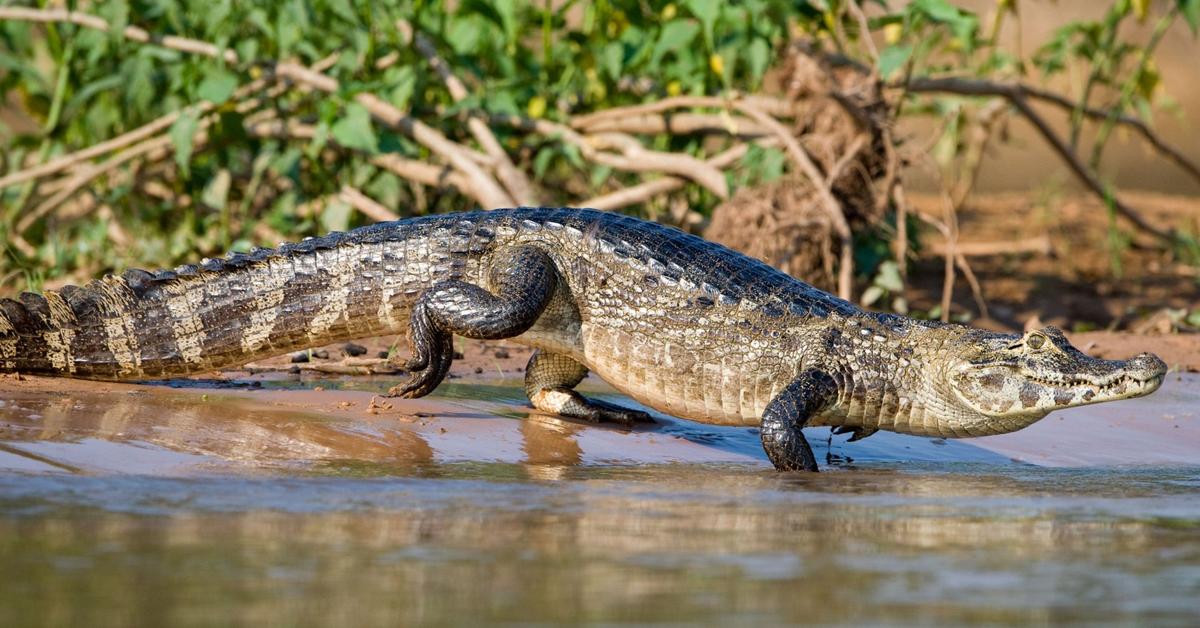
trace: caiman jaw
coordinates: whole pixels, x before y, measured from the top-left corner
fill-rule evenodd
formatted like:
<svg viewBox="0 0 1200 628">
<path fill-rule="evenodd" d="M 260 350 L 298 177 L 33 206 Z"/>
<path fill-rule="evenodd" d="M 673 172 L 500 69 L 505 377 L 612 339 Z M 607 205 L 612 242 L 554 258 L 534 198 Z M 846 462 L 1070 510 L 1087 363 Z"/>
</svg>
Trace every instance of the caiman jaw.
<svg viewBox="0 0 1200 628">
<path fill-rule="evenodd" d="M 1042 388 L 1052 392 L 1050 399 L 1055 407 L 1068 407 L 1143 396 L 1154 392 L 1162 383 L 1167 367 L 1156 355 L 1144 353 L 1124 361 L 1094 361 L 1112 367 L 1108 372 L 1042 375 L 1021 372 L 1020 376 Z"/>
<path fill-rule="evenodd" d="M 1030 332 L 1021 337 L 994 337 L 988 341 L 990 346 L 980 350 L 957 367 L 951 378 L 955 399 L 980 419 L 966 419 L 972 429 L 988 433 L 1001 433 L 1022 427 L 1039 419 L 1053 410 L 1144 396 L 1158 390 L 1168 367 L 1156 356 L 1146 353 L 1124 360 L 1105 360 L 1088 356 L 1071 345 L 1059 329 L 1047 328 Z"/>
<path fill-rule="evenodd" d="M 1166 365 L 1156 355 L 1144 353 L 1125 361 L 1117 361 L 1123 365 L 1108 373 L 1100 374 L 1078 374 L 1043 377 L 1025 374 L 1025 378 L 1043 387 L 1057 389 L 1061 392 L 1070 392 L 1076 402 L 1065 405 L 1081 405 L 1142 396 L 1155 391 L 1162 383 L 1166 370 Z"/>
</svg>

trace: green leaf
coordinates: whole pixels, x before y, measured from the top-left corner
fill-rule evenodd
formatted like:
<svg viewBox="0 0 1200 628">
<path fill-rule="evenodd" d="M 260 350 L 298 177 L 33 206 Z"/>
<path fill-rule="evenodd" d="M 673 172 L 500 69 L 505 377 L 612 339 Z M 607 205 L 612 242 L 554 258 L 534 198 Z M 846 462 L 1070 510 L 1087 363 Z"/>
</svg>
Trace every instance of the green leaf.
<svg viewBox="0 0 1200 628">
<path fill-rule="evenodd" d="M 374 130 L 370 114 L 365 107 L 357 103 L 351 103 L 346 106 L 343 116 L 333 124 L 330 131 L 333 138 L 340 144 L 348 148 L 362 150 L 369 153 L 378 153 L 378 139 Z"/>
<path fill-rule="evenodd" d="M 320 216 L 320 222 L 326 231 L 344 231 L 348 229 L 351 212 L 351 207 L 347 204 L 339 200 L 333 200 L 326 204 Z"/>
<path fill-rule="evenodd" d="M 770 52 L 768 42 L 763 38 L 759 37 L 755 37 L 751 43 L 747 52 L 751 75 L 756 86 L 765 73 L 769 61 Z"/>
<path fill-rule="evenodd" d="M 612 174 L 612 168 L 607 166 L 597 166 L 592 172 L 589 178 L 589 182 L 591 189 L 598 189 L 601 185 L 607 181 Z"/>
<path fill-rule="evenodd" d="M 190 160 L 193 150 L 193 137 L 199 126 L 199 113 L 192 108 L 184 111 L 172 125 L 168 132 L 169 137 L 175 150 L 175 161 L 186 179 L 190 175 Z"/>
<path fill-rule="evenodd" d="M 481 36 L 485 33 L 491 31 L 495 28 L 491 26 L 483 18 L 477 15 L 471 15 L 461 16 L 455 15 L 450 18 L 445 37 L 446 41 L 458 55 L 466 55 L 478 51 Z"/>
<path fill-rule="evenodd" d="M 417 75 L 413 66 L 406 65 L 401 67 L 390 69 L 387 75 L 387 81 L 393 85 L 388 93 L 388 99 L 393 105 L 402 110 L 408 109 L 415 91 Z"/>
<path fill-rule="evenodd" d="M 624 45 L 618 41 L 607 43 L 601 52 L 600 61 L 601 65 L 605 71 L 613 81 L 619 80 L 621 77 L 624 58 Z"/>
<path fill-rule="evenodd" d="M 125 93 L 127 101 L 135 111 L 144 111 L 148 108 L 155 97 L 155 90 L 153 80 L 154 68 L 144 51 L 147 49 L 142 49 L 131 59 L 122 65 L 127 82 Z"/>
<path fill-rule="evenodd" d="M 305 148 L 305 155 L 312 159 L 316 158 L 325 147 L 328 142 L 330 135 L 330 126 L 326 121 L 320 121 L 315 128 L 314 135 Z"/>
<path fill-rule="evenodd" d="M 898 69 L 907 63 L 913 52 L 913 47 L 909 45 L 893 45 L 885 47 L 880 53 L 879 58 L 879 68 L 880 76 L 885 79 L 889 77 Z"/>
<path fill-rule="evenodd" d="M 220 68 L 214 68 L 203 79 L 197 89 L 197 94 L 201 99 L 220 104 L 228 100 L 236 88 L 238 83 L 237 77 L 227 70 Z"/>
<path fill-rule="evenodd" d="M 691 20 L 679 19 L 666 24 L 663 28 L 656 45 L 650 62 L 652 66 L 657 66 L 661 58 L 668 52 L 677 52 L 684 51 L 699 31 L 699 26 Z"/>
<path fill-rule="evenodd" d="M 294 170 L 298 163 L 301 157 L 301 153 L 296 147 L 290 147 L 275 157 L 268 166 L 277 175 L 286 177 L 295 174 Z"/>
<path fill-rule="evenodd" d="M 555 155 L 556 148 L 552 147 L 548 147 L 539 151 L 535 157 L 533 163 L 534 174 L 536 181 L 540 182 L 543 178 L 547 170 Z"/>
<path fill-rule="evenodd" d="M 568 143 L 562 145 L 562 151 L 571 165 L 581 170 L 587 168 L 579 149 L 576 145 Z"/>
<path fill-rule="evenodd" d="M 325 0 L 331 11 L 339 17 L 353 24 L 359 24 L 358 17 L 350 3 L 349 0 Z"/>
<path fill-rule="evenodd" d="M 516 11 L 515 0 L 494 0 L 494 9 L 501 19 L 501 23 L 505 34 L 505 42 L 511 44 L 515 42 L 516 38 Z"/>
<path fill-rule="evenodd" d="M 946 23 L 954 22 L 960 17 L 960 13 L 958 9 L 945 0 L 914 0 L 912 8 L 923 13 L 931 19 L 935 21 Z"/>
<path fill-rule="evenodd" d="M 1180 10 L 1195 37 L 1200 31 L 1200 0 L 1178 0 Z"/>
<path fill-rule="evenodd" d="M 903 291 L 903 281 L 900 274 L 898 266 L 895 261 L 886 261 L 880 264 L 878 274 L 875 280 L 875 284 L 893 293 Z"/>
<path fill-rule="evenodd" d="M 721 4 L 716 0 L 687 0 L 686 4 L 691 13 L 701 22 L 707 47 L 711 49 L 713 46 L 713 28 Z"/>
<path fill-rule="evenodd" d="M 978 18 L 972 13 L 958 9 L 950 4 L 945 0 L 915 0 L 909 9 L 923 15 L 935 22 L 948 25 L 965 50 L 969 52 L 974 49 L 976 42 L 976 35 L 979 24 Z"/>
<path fill-rule="evenodd" d="M 227 202 L 232 180 L 229 170 L 222 168 L 217 173 L 206 185 L 202 193 L 201 200 L 203 204 L 215 209 L 224 209 Z"/>
<path fill-rule="evenodd" d="M 880 299 L 884 294 L 884 290 L 875 284 L 869 287 L 862 293 L 861 302 L 864 307 L 868 307 Z"/>
</svg>

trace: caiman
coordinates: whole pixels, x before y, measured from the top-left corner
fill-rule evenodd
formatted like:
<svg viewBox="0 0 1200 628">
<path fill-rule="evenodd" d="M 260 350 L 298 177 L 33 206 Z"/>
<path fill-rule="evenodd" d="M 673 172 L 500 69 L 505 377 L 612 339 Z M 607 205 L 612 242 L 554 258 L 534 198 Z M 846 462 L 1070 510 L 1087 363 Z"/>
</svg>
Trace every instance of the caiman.
<svg viewBox="0 0 1200 628">
<path fill-rule="evenodd" d="M 390 393 L 410 398 L 430 394 L 447 375 L 453 358 L 452 336 L 510 340 L 537 348 L 526 369 L 525 390 L 535 410 L 594 421 L 649 422 L 647 413 L 583 397 L 573 389 L 590 370 L 625 394 L 655 410 L 701 422 L 759 427 L 765 452 L 777 469 L 816 471 L 817 462 L 800 428 L 827 425 L 858 440 L 879 430 L 947 438 L 992 435 L 1020 430 L 1058 409 L 1146 395 L 1160 387 L 1167 366 L 1148 352 L 1125 360 L 1101 360 L 1082 353 L 1052 326 L 1018 335 L 865 311 L 754 259 L 676 229 L 622 215 L 584 209 L 522 208 L 437 215 L 385 223 L 155 273 L 135 269 L 76 287 L 0 301 L 0 370 L 105 380 L 155 379 L 206 372 L 300 349 L 355 338 L 407 332 L 413 352 L 405 367 L 411 378 Z"/>
</svg>

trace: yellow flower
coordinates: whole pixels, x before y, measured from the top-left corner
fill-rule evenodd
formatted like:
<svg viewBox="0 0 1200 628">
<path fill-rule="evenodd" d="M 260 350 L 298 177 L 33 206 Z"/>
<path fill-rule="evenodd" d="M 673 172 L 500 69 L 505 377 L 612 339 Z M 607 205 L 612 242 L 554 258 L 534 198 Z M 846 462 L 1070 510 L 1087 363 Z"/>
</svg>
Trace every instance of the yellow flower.
<svg viewBox="0 0 1200 628">
<path fill-rule="evenodd" d="M 679 96 L 682 92 L 682 86 L 679 80 L 671 80 L 667 85 L 666 90 L 669 96 Z"/>
<path fill-rule="evenodd" d="M 895 44 L 901 39 L 903 32 L 903 26 L 899 23 L 891 23 L 884 26 L 883 31 L 885 42 L 889 44 Z"/>
<path fill-rule="evenodd" d="M 530 117 L 536 119 L 544 117 L 547 107 L 547 103 L 544 97 L 540 96 L 534 96 L 529 101 L 527 105 L 527 112 Z"/>
<path fill-rule="evenodd" d="M 719 54 L 713 53 L 709 59 L 709 66 L 712 71 L 719 76 L 723 76 L 724 72 L 724 60 Z"/>
<path fill-rule="evenodd" d="M 662 11 L 661 14 L 663 21 L 669 21 L 674 18 L 677 14 L 677 8 L 674 3 L 670 3 L 665 6 Z"/>
<path fill-rule="evenodd" d="M 1136 17 L 1139 22 L 1144 22 L 1147 16 L 1149 8 L 1149 0 L 1132 0 L 1132 6 Z"/>
</svg>

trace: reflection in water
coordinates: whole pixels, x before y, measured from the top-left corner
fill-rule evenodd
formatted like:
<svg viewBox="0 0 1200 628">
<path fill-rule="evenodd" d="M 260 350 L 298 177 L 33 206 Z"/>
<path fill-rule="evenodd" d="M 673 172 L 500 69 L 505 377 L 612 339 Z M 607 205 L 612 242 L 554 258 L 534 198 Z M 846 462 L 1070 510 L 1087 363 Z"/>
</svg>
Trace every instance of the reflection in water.
<svg viewBox="0 0 1200 628">
<path fill-rule="evenodd" d="M 567 482 L 512 482 L 512 465 L 431 471 L 440 478 L 180 479 L 33 476 L 0 480 L 0 570 L 11 580 L 0 591 L 0 624 L 21 625 L 49 617 L 68 625 L 148 623 L 401 624 L 479 621 L 690 621 L 769 624 L 791 621 L 863 623 L 965 622 L 1172 622 L 1190 618 L 1200 577 L 1200 505 L 1194 501 L 1197 476 L 1163 471 L 1169 481 L 1125 498 L 1108 497 L 1111 488 L 1149 480 L 1149 475 L 1084 478 L 1081 485 L 1048 501 L 1044 494 L 1057 480 L 1050 475 L 954 478 L 936 474 L 884 471 L 828 474 L 820 481 L 793 482 L 756 469 L 673 466 L 637 469 L 575 469 Z M 1193 483 L 1189 490 L 1172 486 L 1174 479 Z"/>
</svg>

